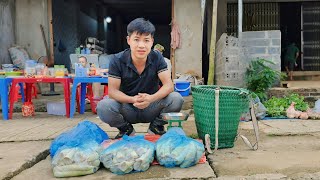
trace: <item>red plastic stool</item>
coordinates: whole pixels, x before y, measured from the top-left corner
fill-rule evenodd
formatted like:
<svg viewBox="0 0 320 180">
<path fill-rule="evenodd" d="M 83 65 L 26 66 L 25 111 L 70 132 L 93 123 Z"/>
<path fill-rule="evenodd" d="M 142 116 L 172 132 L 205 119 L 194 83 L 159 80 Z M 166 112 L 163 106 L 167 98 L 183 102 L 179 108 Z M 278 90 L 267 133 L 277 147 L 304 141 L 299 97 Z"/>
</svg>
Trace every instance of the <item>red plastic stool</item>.
<svg viewBox="0 0 320 180">
<path fill-rule="evenodd" d="M 15 88 L 16 88 L 16 92 L 13 96 L 14 102 L 17 102 L 19 98 L 22 98 L 21 94 L 19 94 L 20 86 L 17 85 Z M 35 85 L 36 84 L 32 84 L 32 97 L 37 98 L 37 89 Z M 23 90 L 26 95 L 26 87 L 24 84 L 23 88 L 24 86 L 24 90 Z"/>
<path fill-rule="evenodd" d="M 104 96 L 108 95 L 108 85 L 104 85 Z"/>
<path fill-rule="evenodd" d="M 86 98 L 89 99 L 90 102 L 90 106 L 93 113 L 95 114 L 97 113 L 96 111 L 96 107 L 98 102 L 104 98 L 94 99 L 92 87 L 92 84 L 87 84 L 87 89 Z M 80 96 L 79 98 L 80 90 L 80 86 L 77 87 L 76 95 L 76 99 L 78 112 L 80 112 Z M 108 85 L 104 85 L 104 91 L 103 96 L 109 95 L 108 94 Z"/>
<path fill-rule="evenodd" d="M 103 98 L 96 99 L 92 98 L 90 100 L 90 104 L 92 112 L 95 114 L 97 114 L 96 108 L 99 101 L 101 101 Z"/>
<path fill-rule="evenodd" d="M 86 98 L 89 99 L 89 100 L 91 104 L 91 100 L 93 97 L 92 84 L 87 84 Z M 81 95 L 80 90 L 81 89 L 80 86 L 77 87 L 76 96 L 76 100 L 78 112 L 80 113 L 80 93 Z"/>
<path fill-rule="evenodd" d="M 104 93 L 102 98 L 96 99 L 93 98 L 93 93 L 90 99 L 89 97 L 92 112 L 95 114 L 97 114 L 96 108 L 98 103 L 98 102 L 102 100 L 104 96 L 108 95 L 108 87 L 106 84 L 104 87 Z"/>
</svg>

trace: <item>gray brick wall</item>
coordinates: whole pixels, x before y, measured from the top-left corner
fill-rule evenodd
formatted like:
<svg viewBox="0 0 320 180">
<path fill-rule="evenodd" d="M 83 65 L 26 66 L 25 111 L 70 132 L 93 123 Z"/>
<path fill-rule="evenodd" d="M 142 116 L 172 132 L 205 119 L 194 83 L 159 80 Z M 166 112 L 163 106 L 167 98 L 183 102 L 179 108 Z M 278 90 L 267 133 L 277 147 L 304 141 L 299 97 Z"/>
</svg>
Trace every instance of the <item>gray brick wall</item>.
<svg viewBox="0 0 320 180">
<path fill-rule="evenodd" d="M 271 31 L 258 31 L 244 32 L 239 36 L 241 40 L 240 41 L 240 45 L 242 49 L 240 56 L 241 59 L 248 62 L 249 65 L 250 61 L 262 58 L 268 60 L 269 60 L 276 64 L 271 67 L 274 69 L 280 71 L 281 69 L 281 57 L 280 59 L 281 51 L 281 32 L 278 30 L 275 30 Z"/>
<path fill-rule="evenodd" d="M 222 85 L 240 87 L 245 87 L 245 75 L 246 69 L 252 60 L 261 59 L 265 59 L 271 61 L 276 64 L 271 67 L 274 69 L 280 71 L 281 69 L 281 32 L 276 30 L 274 31 L 258 31 L 244 32 L 240 34 L 239 39 L 231 36 L 227 36 L 227 34 L 222 35 L 217 43 L 216 49 L 215 68 L 215 81 L 217 85 Z"/>
</svg>

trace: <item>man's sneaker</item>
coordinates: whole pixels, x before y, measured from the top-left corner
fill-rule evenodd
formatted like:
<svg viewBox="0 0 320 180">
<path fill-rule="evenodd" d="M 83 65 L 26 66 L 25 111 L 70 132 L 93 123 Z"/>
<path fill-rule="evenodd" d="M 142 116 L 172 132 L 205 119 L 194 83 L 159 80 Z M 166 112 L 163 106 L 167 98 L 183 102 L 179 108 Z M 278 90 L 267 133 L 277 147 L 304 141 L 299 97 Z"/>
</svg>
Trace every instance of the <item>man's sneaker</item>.
<svg viewBox="0 0 320 180">
<path fill-rule="evenodd" d="M 153 135 L 157 134 L 155 135 L 162 135 L 166 133 L 165 129 L 164 131 L 164 126 L 162 125 L 154 125 L 152 122 L 149 127 L 148 132 L 149 134 Z"/>
<path fill-rule="evenodd" d="M 130 123 L 127 124 L 119 128 L 117 129 L 119 129 L 119 133 L 116 135 L 115 139 L 117 139 L 121 138 L 125 135 L 129 135 L 127 136 L 134 135 L 135 133 L 135 131 L 133 127 Z"/>
</svg>

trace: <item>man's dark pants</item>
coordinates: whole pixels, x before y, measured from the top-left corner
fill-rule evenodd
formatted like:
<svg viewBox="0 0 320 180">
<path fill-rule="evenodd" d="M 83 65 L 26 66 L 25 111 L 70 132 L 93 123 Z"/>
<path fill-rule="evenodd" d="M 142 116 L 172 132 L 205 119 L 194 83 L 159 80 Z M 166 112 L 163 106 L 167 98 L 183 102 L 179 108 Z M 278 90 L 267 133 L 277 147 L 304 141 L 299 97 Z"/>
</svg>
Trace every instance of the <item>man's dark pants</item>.
<svg viewBox="0 0 320 180">
<path fill-rule="evenodd" d="M 154 102 L 150 104 L 147 108 L 143 109 L 139 109 L 133 106 L 132 104 L 120 103 L 110 98 L 105 98 L 98 103 L 97 108 L 97 113 L 101 120 L 113 127 L 120 128 L 128 123 L 132 124 L 139 123 L 152 123 L 155 125 L 163 125 L 166 123 L 161 119 L 160 114 L 162 113 L 175 112 L 179 112 L 181 109 L 184 101 L 181 95 L 176 92 L 172 92 L 166 97 L 160 100 Z"/>
</svg>

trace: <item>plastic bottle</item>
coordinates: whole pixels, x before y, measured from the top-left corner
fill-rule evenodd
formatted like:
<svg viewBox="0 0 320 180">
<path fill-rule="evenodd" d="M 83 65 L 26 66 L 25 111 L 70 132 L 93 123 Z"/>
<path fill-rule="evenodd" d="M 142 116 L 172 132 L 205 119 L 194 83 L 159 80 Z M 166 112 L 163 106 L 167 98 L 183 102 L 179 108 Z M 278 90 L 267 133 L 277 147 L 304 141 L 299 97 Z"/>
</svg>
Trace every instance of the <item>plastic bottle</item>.
<svg viewBox="0 0 320 180">
<path fill-rule="evenodd" d="M 25 67 L 25 76 L 29 77 L 32 76 L 36 75 L 36 61 L 34 60 L 26 60 Z"/>
</svg>

